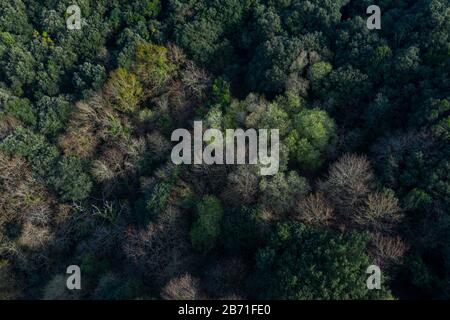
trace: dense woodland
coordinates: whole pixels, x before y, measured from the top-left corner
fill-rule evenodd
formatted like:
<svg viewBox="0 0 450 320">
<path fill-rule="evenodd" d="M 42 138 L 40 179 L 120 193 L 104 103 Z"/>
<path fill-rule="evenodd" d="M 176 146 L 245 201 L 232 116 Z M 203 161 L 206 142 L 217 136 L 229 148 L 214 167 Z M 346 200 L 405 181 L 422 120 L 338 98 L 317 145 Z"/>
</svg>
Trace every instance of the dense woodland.
<svg viewBox="0 0 450 320">
<path fill-rule="evenodd" d="M 450 299 L 450 0 L 189 0 L 1 0 L 0 5 L 0 299 Z M 171 161 L 171 133 L 178 128 L 192 128 L 194 120 L 201 120 L 211 128 L 279 128 L 282 142 L 280 172 L 273 176 L 260 176 L 256 165 L 174 165 Z M 82 290 L 66 289 L 66 267 L 79 264 L 82 274 Z M 368 30 L 366 8 L 375 3 L 382 9 L 382 30 Z M 368 290 L 366 268 L 373 264 L 382 268 L 382 290 Z M 77 3 L 83 18 L 81 30 L 67 30 L 67 6 Z"/>
</svg>

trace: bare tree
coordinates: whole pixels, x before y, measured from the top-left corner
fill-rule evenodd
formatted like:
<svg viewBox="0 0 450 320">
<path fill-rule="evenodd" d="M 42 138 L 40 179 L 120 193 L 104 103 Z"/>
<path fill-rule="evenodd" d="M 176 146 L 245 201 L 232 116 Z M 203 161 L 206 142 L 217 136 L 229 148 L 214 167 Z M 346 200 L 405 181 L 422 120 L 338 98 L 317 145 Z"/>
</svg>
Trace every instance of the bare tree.
<svg viewBox="0 0 450 320">
<path fill-rule="evenodd" d="M 201 298 L 199 280 L 193 277 L 189 274 L 184 274 L 183 276 L 170 280 L 168 284 L 164 287 L 161 293 L 161 297 L 166 300 L 196 300 Z"/>
<path fill-rule="evenodd" d="M 182 73 L 182 82 L 186 87 L 194 96 L 198 97 L 202 97 L 207 88 L 210 84 L 210 75 L 203 69 L 197 67 L 192 61 L 187 61 L 185 69 Z"/>
<path fill-rule="evenodd" d="M 181 271 L 186 269 L 190 262 L 190 245 L 188 235 L 188 228 L 186 219 L 177 207 L 168 206 L 160 215 L 155 223 L 150 223 L 146 229 L 140 230 L 133 228 L 129 228 L 125 233 L 122 246 L 124 254 L 134 265 L 138 270 L 151 277 L 152 280 L 160 283 L 164 283 L 170 279 L 180 275 Z M 165 268 L 161 269 L 162 264 Z"/>
<path fill-rule="evenodd" d="M 189 119 L 191 119 L 194 114 L 195 107 L 198 101 L 198 97 L 196 92 L 191 92 L 189 88 L 179 80 L 172 80 L 168 90 L 167 97 L 167 101 L 170 108 L 168 111 L 176 124 L 180 124 L 184 123 Z"/>
<path fill-rule="evenodd" d="M 110 192 L 114 189 L 118 182 L 120 178 L 124 176 L 126 171 L 124 163 L 126 158 L 125 152 L 119 147 L 112 147 L 105 150 L 99 158 L 93 162 L 91 172 L 94 178 L 99 182 L 103 183 L 105 192 Z"/>
<path fill-rule="evenodd" d="M 37 250 L 44 248 L 49 244 L 52 239 L 52 235 L 47 227 L 39 227 L 28 222 L 23 225 L 22 233 L 20 237 L 17 242 L 22 246 L 24 246 L 30 249 Z"/>
<path fill-rule="evenodd" d="M 69 155 L 74 155 L 82 157 L 88 157 L 92 156 L 95 150 L 98 140 L 94 134 L 91 126 L 80 127 L 69 125 L 67 132 L 58 139 L 58 143 L 59 147 L 63 150 L 64 154 Z"/>
<path fill-rule="evenodd" d="M 250 165 L 239 165 L 237 170 L 231 173 L 227 177 L 227 185 L 222 194 L 222 199 L 232 205 L 236 205 L 240 204 L 251 203 L 255 201 L 258 190 L 259 178 L 255 171 L 255 167 Z"/>
<path fill-rule="evenodd" d="M 151 157 L 156 161 L 163 161 L 171 149 L 171 145 L 170 141 L 158 131 L 154 131 L 152 132 L 146 136 L 146 140 L 148 148 L 151 153 Z"/>
<path fill-rule="evenodd" d="M 50 220 L 53 216 L 53 211 L 50 206 L 51 204 L 48 202 L 37 202 L 37 203 L 28 209 L 24 211 L 24 220 L 36 225 L 42 225 L 40 226 L 46 225 L 50 223 Z"/>
<path fill-rule="evenodd" d="M 297 215 L 294 217 L 297 219 L 308 224 L 317 225 L 328 225 L 332 221 L 334 209 L 330 206 L 323 194 L 319 193 L 314 193 L 316 194 L 311 194 L 304 199 L 299 202 L 296 209 Z"/>
<path fill-rule="evenodd" d="M 383 232 L 390 232 L 403 217 L 397 198 L 392 190 L 383 190 L 385 191 L 372 193 L 368 195 L 364 202 L 364 205 L 359 208 L 354 218 L 357 224 L 366 228 L 369 228 L 374 231 Z"/>
<path fill-rule="evenodd" d="M 0 151 L 0 227 L 5 223 L 14 220 L 21 224 L 26 221 L 37 225 L 39 224 L 43 226 L 49 222 L 53 214 L 51 207 L 54 203 L 54 199 L 48 192 L 44 186 L 35 179 L 31 171 L 28 167 L 24 159 L 20 157 L 11 157 Z"/>
<path fill-rule="evenodd" d="M 347 219 L 351 217 L 362 203 L 370 191 L 372 183 L 373 177 L 369 162 L 364 156 L 351 155 L 346 154 L 331 166 L 326 180 L 319 182 L 319 189 L 329 200 L 333 205 L 337 211 Z"/>
<path fill-rule="evenodd" d="M 399 264 L 408 248 L 401 238 L 397 236 L 386 236 L 379 233 L 373 235 L 372 247 L 370 251 L 370 256 L 374 259 L 375 263 L 381 267 L 389 267 L 396 264 Z"/>
<path fill-rule="evenodd" d="M 167 57 L 169 61 L 175 65 L 182 65 L 186 63 L 187 59 L 183 51 L 180 47 L 175 44 L 171 43 L 170 42 L 167 46 L 168 50 L 167 53 Z"/>
</svg>

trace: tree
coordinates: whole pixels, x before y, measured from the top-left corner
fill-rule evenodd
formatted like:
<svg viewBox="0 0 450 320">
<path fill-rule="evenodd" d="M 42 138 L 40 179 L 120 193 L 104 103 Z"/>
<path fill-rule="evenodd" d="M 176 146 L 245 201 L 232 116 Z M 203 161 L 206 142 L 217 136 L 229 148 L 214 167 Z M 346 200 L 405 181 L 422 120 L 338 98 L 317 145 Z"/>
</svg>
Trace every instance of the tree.
<svg viewBox="0 0 450 320">
<path fill-rule="evenodd" d="M 308 182 L 305 178 L 301 177 L 294 171 L 290 171 L 289 173 L 284 173 L 280 172 L 269 178 L 263 177 L 259 185 L 261 191 L 260 198 L 260 202 L 264 205 L 275 210 L 278 213 L 284 213 L 292 209 L 295 205 L 297 201 L 308 193 L 310 189 Z"/>
<path fill-rule="evenodd" d="M 7 233 L 15 234 L 14 229 L 7 226 L 15 225 L 21 229 L 24 223 L 29 223 L 32 230 L 32 225 L 41 226 L 47 226 L 51 221 L 53 214 L 52 206 L 54 203 L 54 198 L 48 193 L 46 189 L 33 174 L 26 162 L 22 157 L 16 156 L 12 157 L 0 151 L 0 192 L 2 195 L 0 198 L 0 208 L 2 208 L 2 215 L 0 221 L 0 229 L 5 226 Z M 18 234 L 12 238 L 21 236 Z"/>
<path fill-rule="evenodd" d="M 28 20 L 26 8 L 25 4 L 20 0 L 18 1 L 10 0 L 2 2 L 0 9 L 0 30 L 11 33 L 19 35 L 24 35 L 28 34 L 32 32 L 32 27 Z"/>
<path fill-rule="evenodd" d="M 43 296 L 43 300 L 76 300 L 80 299 L 80 290 L 69 290 L 66 285 L 66 276 L 62 274 L 58 274 L 53 277 L 46 285 L 44 289 Z"/>
<path fill-rule="evenodd" d="M 57 174 L 53 179 L 55 188 L 61 193 L 63 200 L 78 201 L 86 199 L 89 195 L 92 188 L 92 182 L 90 176 L 86 172 L 86 166 L 80 158 L 73 156 L 64 156 L 58 164 Z"/>
<path fill-rule="evenodd" d="M 306 102 L 304 98 L 294 91 L 287 91 L 282 95 L 280 95 L 276 97 L 276 103 L 286 112 L 290 115 L 299 113 L 305 106 Z"/>
<path fill-rule="evenodd" d="M 86 62 L 78 67 L 78 71 L 74 72 L 73 83 L 78 90 L 82 93 L 81 96 L 87 98 L 89 94 L 89 89 L 96 91 L 100 90 L 106 78 L 106 72 L 104 66 L 99 65 Z"/>
<path fill-rule="evenodd" d="M 386 189 L 381 192 L 377 192 L 369 194 L 362 207 L 358 211 L 354 219 L 355 219 L 356 223 L 360 225 L 365 229 L 367 229 L 382 232 L 392 232 L 392 229 L 400 222 L 402 215 L 398 200 L 392 190 Z"/>
<path fill-rule="evenodd" d="M 373 248 L 370 253 L 371 257 L 374 259 L 374 263 L 384 269 L 388 269 L 394 265 L 398 265 L 401 263 L 408 248 L 402 239 L 398 236 L 385 236 L 379 233 L 373 234 L 372 244 Z"/>
<path fill-rule="evenodd" d="M 198 203 L 196 213 L 196 219 L 191 228 L 190 235 L 192 244 L 195 249 L 203 253 L 206 253 L 212 249 L 213 249 L 220 233 L 220 225 L 223 213 L 223 210 L 219 200 L 213 196 L 204 196 L 202 200 Z"/>
<path fill-rule="evenodd" d="M 349 65 L 344 66 L 332 71 L 323 81 L 323 85 L 319 88 L 319 93 L 323 100 L 327 102 L 327 108 L 333 115 L 336 114 L 351 118 L 359 107 L 370 93 L 371 82 L 368 80 L 368 76 L 359 70 Z"/>
<path fill-rule="evenodd" d="M 333 299 L 345 300 L 350 299 L 375 299 L 386 298 L 390 296 L 386 289 L 378 290 L 368 290 L 366 286 L 366 270 L 370 263 L 366 253 L 367 239 L 364 235 L 352 234 L 341 234 L 331 231 L 309 227 L 299 223 L 291 222 L 278 225 L 267 246 L 259 250 L 257 254 L 257 273 L 255 278 L 258 298 L 279 299 L 322 299 L 326 300 Z M 304 250 L 313 247 L 321 250 Z"/>
<path fill-rule="evenodd" d="M 57 133 L 63 129 L 67 120 L 68 120 L 70 113 L 70 109 L 71 105 L 65 98 L 61 96 L 53 98 L 54 97 L 43 96 L 37 103 L 37 117 L 38 119 L 36 127 L 41 134 L 51 137 L 55 137 Z"/>
<path fill-rule="evenodd" d="M 159 286 L 163 286 L 171 279 L 178 277 L 183 274 L 192 262 L 192 253 L 190 249 L 189 238 L 189 228 L 185 213 L 184 215 L 177 207 L 172 206 L 168 206 L 155 220 L 143 228 L 130 227 L 125 230 L 124 239 L 122 243 L 122 249 L 128 262 L 130 263 L 130 268 L 139 276 Z M 165 268 L 161 268 L 164 264 Z"/>
<path fill-rule="evenodd" d="M 86 158 L 92 156 L 94 152 L 98 142 L 98 136 L 94 135 L 93 129 L 93 125 L 89 125 L 78 128 L 77 125 L 72 125 L 70 123 L 65 134 L 59 136 L 58 141 L 58 145 L 65 155 L 70 156 L 77 156 L 82 158 Z"/>
<path fill-rule="evenodd" d="M 296 212 L 294 217 L 298 220 L 306 224 L 317 226 L 327 226 L 331 222 L 333 218 L 334 209 L 328 202 L 328 201 L 324 195 L 320 193 L 311 194 L 297 203 Z"/>
<path fill-rule="evenodd" d="M 167 48 L 148 43 L 140 43 L 136 46 L 135 61 L 133 65 L 133 70 L 143 85 L 147 94 L 145 95 L 153 95 L 159 91 L 169 78 L 171 73 L 176 67 L 167 60 Z"/>
<path fill-rule="evenodd" d="M 302 50 L 301 40 L 297 38 L 291 38 L 279 36 L 263 42 L 256 50 L 256 52 L 249 66 L 249 69 L 247 77 L 249 86 L 252 91 L 258 91 L 268 93 L 281 93 L 285 87 L 285 84 L 288 78 L 289 72 L 289 68 L 300 54 Z"/>
<path fill-rule="evenodd" d="M 319 188 L 323 194 L 327 197 L 340 213 L 350 219 L 357 209 L 363 202 L 368 194 L 371 190 L 371 186 L 373 182 L 373 174 L 369 162 L 366 157 L 347 154 L 342 157 L 330 167 L 327 179 L 319 184 Z"/>
<path fill-rule="evenodd" d="M 52 235 L 49 229 L 49 227 L 45 226 L 39 226 L 38 224 L 34 224 L 30 222 L 25 222 L 22 226 L 20 237 L 17 240 L 17 242 L 21 247 L 37 251 L 42 251 L 49 246 L 53 239 Z"/>
<path fill-rule="evenodd" d="M 139 289 L 139 285 L 135 279 L 121 279 L 121 276 L 113 273 L 107 273 L 101 277 L 95 290 L 93 297 L 94 299 L 105 300 L 117 300 L 122 299 L 129 300 L 137 297 Z"/>
<path fill-rule="evenodd" d="M 2 72 L 4 80 L 9 84 L 13 93 L 18 96 L 21 96 L 24 92 L 25 87 L 31 84 L 34 80 L 36 76 L 36 61 L 32 54 L 19 44 L 17 45 L 9 46 L 3 56 L 0 63 L 0 69 Z"/>
<path fill-rule="evenodd" d="M 339 23 L 341 19 L 341 13 L 342 7 L 348 3 L 348 0 L 342 0 L 334 1 L 330 0 L 326 1 L 318 0 L 313 0 L 305 4 L 301 1 L 295 0 L 290 3 L 289 10 L 287 10 L 286 22 L 286 29 L 292 34 L 297 34 L 306 32 L 305 30 L 311 32 L 313 31 L 332 32 L 333 27 Z"/>
<path fill-rule="evenodd" d="M 201 299 L 200 287 L 199 280 L 193 277 L 189 273 L 182 276 L 171 280 L 162 290 L 161 297 L 166 300 L 194 300 Z"/>
<path fill-rule="evenodd" d="M 278 129 L 281 137 L 285 136 L 289 130 L 291 122 L 288 115 L 277 103 L 273 102 L 274 103 L 264 103 L 256 107 L 254 111 L 247 116 L 246 121 L 246 127 L 250 128 L 269 129 Z"/>
<path fill-rule="evenodd" d="M 225 297 L 238 295 L 241 296 L 246 293 L 244 292 L 245 285 L 245 280 L 248 276 L 250 269 L 245 260 L 235 257 L 228 258 L 228 257 L 213 262 L 209 265 L 205 267 L 203 282 L 203 286 L 206 292 L 211 299 L 215 299 L 219 298 L 226 299 Z"/>
<path fill-rule="evenodd" d="M 181 3 L 175 0 L 169 2 L 170 14 L 169 21 L 174 27 L 175 39 L 195 61 L 208 66 L 214 70 L 222 70 L 227 67 L 227 63 L 235 57 L 233 53 L 233 44 L 229 35 L 234 29 L 240 25 L 246 16 L 245 14 L 251 6 L 251 1 L 226 0 L 222 2 L 215 1 L 211 2 L 203 2 L 196 4 L 191 2 L 187 3 Z M 193 16 L 189 13 L 194 9 L 197 14 Z"/>
<path fill-rule="evenodd" d="M 241 206 L 241 207 L 230 209 L 225 209 L 222 221 L 222 225 L 221 240 L 226 250 L 233 254 L 236 254 L 242 252 L 252 252 L 256 246 L 259 238 L 259 232 L 257 222 L 258 209 L 251 206 Z"/>
<path fill-rule="evenodd" d="M 7 260 L 0 259 L 0 300 L 11 300 L 19 298 L 20 294 L 20 290 L 18 286 L 18 280 L 10 265 L 9 261 Z"/>
<path fill-rule="evenodd" d="M 401 50 L 394 60 L 394 67 L 398 77 L 406 77 L 406 79 L 409 79 L 419 72 L 420 58 L 419 53 L 420 49 L 414 46 Z"/>
<path fill-rule="evenodd" d="M 49 143 L 47 141 L 44 136 L 35 133 L 28 129 L 21 127 L 17 127 L 12 133 L 0 142 L 0 149 L 9 154 L 16 154 L 24 156 L 30 164 L 33 170 L 38 176 L 48 179 L 48 177 L 55 165 L 59 154 L 57 148 Z"/>
<path fill-rule="evenodd" d="M 164 210 L 168 203 L 170 198 L 173 186 L 171 182 L 161 181 L 153 186 L 146 197 L 145 202 L 145 207 L 147 211 L 147 217 L 153 217 L 157 215 Z"/>
<path fill-rule="evenodd" d="M 239 204 L 252 203 L 256 201 L 259 179 L 257 173 L 251 165 L 242 165 L 238 166 L 237 170 L 228 174 L 227 179 L 227 184 L 225 189 L 224 189 L 222 197 L 226 203 L 232 206 Z"/>
<path fill-rule="evenodd" d="M 127 113 L 135 111 L 143 93 L 143 89 L 136 76 L 123 68 L 119 68 L 112 72 L 104 88 L 104 92 L 108 101 L 110 102 L 113 107 L 122 112 Z"/>
<path fill-rule="evenodd" d="M 24 98 L 20 98 L 13 96 L 9 96 L 1 103 L 4 104 L 4 110 L 0 112 L 0 117 L 2 117 L 2 114 L 6 116 L 11 116 L 21 121 L 23 124 L 32 126 L 36 125 L 37 121 L 35 111 L 29 99 Z"/>
<path fill-rule="evenodd" d="M 305 170 L 314 171 L 321 167 L 328 155 L 333 151 L 336 140 L 335 124 L 325 111 L 316 108 L 314 109 L 304 109 L 294 116 L 293 123 L 294 128 L 289 134 L 285 141 L 294 159 L 296 159 Z"/>
<path fill-rule="evenodd" d="M 319 85 L 321 80 L 329 74 L 332 70 L 332 66 L 330 63 L 322 61 L 323 62 L 318 62 L 314 64 L 309 68 L 308 73 L 308 77 L 311 81 L 314 87 Z"/>
</svg>

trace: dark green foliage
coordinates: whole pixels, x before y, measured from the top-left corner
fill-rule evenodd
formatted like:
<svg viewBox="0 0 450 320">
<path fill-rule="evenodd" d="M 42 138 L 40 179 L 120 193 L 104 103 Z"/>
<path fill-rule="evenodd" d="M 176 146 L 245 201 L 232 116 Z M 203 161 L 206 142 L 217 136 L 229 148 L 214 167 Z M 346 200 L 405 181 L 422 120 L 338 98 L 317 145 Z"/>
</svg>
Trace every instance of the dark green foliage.
<svg viewBox="0 0 450 320">
<path fill-rule="evenodd" d="M 222 221 L 222 231 L 221 236 L 224 246 L 230 253 L 235 254 L 242 252 L 251 252 L 255 247 L 258 241 L 258 236 L 257 219 L 258 209 L 250 206 L 243 206 L 239 208 L 225 210 Z"/>
<path fill-rule="evenodd" d="M 12 96 L 5 99 L 4 103 L 4 107 L 3 116 L 12 116 L 23 122 L 23 123 L 27 125 L 32 126 L 36 125 L 36 116 L 31 103 L 28 99 L 24 98 L 23 99 Z"/>
<path fill-rule="evenodd" d="M 370 81 L 368 81 L 368 76 L 364 74 L 359 70 L 350 66 L 348 67 L 343 67 L 332 71 L 327 79 L 323 81 L 323 87 L 320 88 L 321 94 L 325 99 L 333 101 L 331 105 L 327 107 L 331 110 L 338 112 L 343 112 L 351 110 L 359 105 L 368 94 L 370 87 Z"/>
<path fill-rule="evenodd" d="M 89 94 L 89 90 L 88 89 L 92 88 L 92 90 L 98 90 L 106 79 L 105 68 L 101 65 L 94 65 L 88 62 L 86 62 L 79 66 L 78 71 L 74 73 L 73 82 L 74 86 L 81 92 L 83 97 L 87 98 Z"/>
<path fill-rule="evenodd" d="M 0 144 L 0 149 L 10 154 L 16 154 L 24 156 L 30 164 L 37 175 L 43 178 L 48 178 L 48 176 L 52 171 L 59 155 L 57 148 L 47 142 L 44 136 L 35 133 L 28 129 L 19 126 L 15 131 L 5 138 Z"/>
<path fill-rule="evenodd" d="M 257 255 L 257 273 L 255 280 L 261 287 L 256 297 L 260 298 L 277 299 L 365 299 L 388 297 L 386 289 L 371 291 L 367 289 L 365 281 L 366 277 L 365 271 L 370 264 L 369 260 L 364 252 L 367 244 L 367 238 L 361 235 L 352 234 L 342 235 L 331 231 L 315 229 L 296 223 L 285 223 L 279 225 L 266 247 L 260 250 Z"/>
<path fill-rule="evenodd" d="M 257 50 L 254 58 L 249 66 L 249 85 L 252 90 L 273 93 L 281 93 L 287 80 L 289 69 L 302 50 L 301 41 L 298 39 L 291 39 L 287 37 L 277 37 L 262 44 Z"/>
<path fill-rule="evenodd" d="M 82 159 L 72 156 L 67 157 L 65 155 L 58 164 L 56 175 L 53 179 L 53 183 L 55 187 L 61 194 L 62 200 L 79 201 L 84 200 L 88 197 L 92 187 L 92 181 L 90 176 L 86 172 L 87 166 Z"/>
<path fill-rule="evenodd" d="M 64 126 L 69 116 L 71 106 L 70 106 L 69 102 L 62 97 L 53 98 L 45 96 L 38 101 L 36 105 L 37 109 L 37 130 L 42 134 L 50 137 L 54 137 Z"/>
<path fill-rule="evenodd" d="M 234 57 L 233 50 L 233 46 L 227 38 L 241 22 L 244 18 L 244 14 L 250 7 L 251 1 L 247 0 L 235 0 L 215 1 L 200 4 L 197 9 L 197 14 L 194 19 L 189 19 L 189 11 L 194 9 L 195 3 L 192 1 L 170 1 L 170 8 L 173 12 L 172 18 L 175 29 L 175 33 L 177 40 L 187 51 L 192 56 L 198 61 L 208 65 L 215 69 L 223 68 L 227 68 L 228 61 Z"/>
<path fill-rule="evenodd" d="M 206 253 L 215 247 L 220 231 L 220 227 L 223 211 L 220 201 L 215 196 L 204 196 L 202 200 L 198 204 L 196 210 L 196 217 L 191 229 L 190 235 L 192 246 L 197 250 L 203 253 Z"/>
<path fill-rule="evenodd" d="M 178 168 L 170 168 L 163 168 L 160 174 L 160 180 L 150 185 L 146 188 L 144 196 L 137 200 L 135 209 L 138 221 L 144 226 L 145 226 L 152 220 L 164 212 L 170 201 L 178 178 L 179 172 Z"/>
<path fill-rule="evenodd" d="M 32 32 L 31 26 L 28 21 L 27 13 L 26 11 L 27 9 L 23 1 L 19 0 L 4 0 L 0 6 L 0 30 L 14 34 L 25 34 L 28 32 Z"/>
<path fill-rule="evenodd" d="M 124 279 L 120 279 L 118 275 L 112 274 L 106 274 L 100 278 L 99 282 L 94 294 L 93 298 L 100 300 L 128 300 L 136 298 L 139 288 L 139 283 L 134 279 L 124 281 Z"/>
</svg>

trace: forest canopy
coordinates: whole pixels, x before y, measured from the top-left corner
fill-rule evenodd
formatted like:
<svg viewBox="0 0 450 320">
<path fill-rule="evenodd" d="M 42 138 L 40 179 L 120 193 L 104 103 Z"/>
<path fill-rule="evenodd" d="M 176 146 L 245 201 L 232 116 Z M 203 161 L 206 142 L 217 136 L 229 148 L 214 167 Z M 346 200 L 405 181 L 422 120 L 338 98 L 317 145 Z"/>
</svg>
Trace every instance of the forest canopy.
<svg viewBox="0 0 450 320">
<path fill-rule="evenodd" d="M 409 299 L 413 298 L 450 299 L 450 0 L 126 0 L 79 0 L 81 28 L 67 28 L 69 0 L 1 0 L 0 5 L 0 299 Z M 274 176 L 260 176 L 255 165 L 176 165 L 170 160 L 172 132 L 180 127 L 191 131 L 195 119 L 214 129 L 279 129 L 280 138 L 280 170 Z M 81 291 L 66 289 L 67 266 L 79 265 L 83 284 Z M 378 265 L 383 273 L 381 290 L 369 290 L 366 284 L 368 266 Z M 376 3 L 381 9 L 381 29 L 368 29 L 366 8 Z"/>
</svg>

